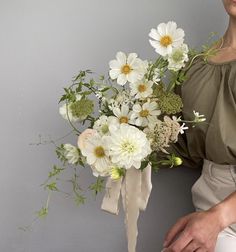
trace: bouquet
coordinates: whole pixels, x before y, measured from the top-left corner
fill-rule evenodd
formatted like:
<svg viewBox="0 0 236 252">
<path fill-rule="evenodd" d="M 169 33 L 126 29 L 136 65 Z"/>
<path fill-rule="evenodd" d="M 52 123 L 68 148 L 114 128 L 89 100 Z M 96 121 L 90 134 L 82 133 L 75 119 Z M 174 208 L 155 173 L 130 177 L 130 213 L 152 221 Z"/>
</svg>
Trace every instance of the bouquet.
<svg viewBox="0 0 236 252">
<path fill-rule="evenodd" d="M 187 72 L 196 57 L 201 56 L 206 57 L 215 51 L 206 47 L 199 53 L 193 49 L 189 49 L 184 40 L 185 33 L 183 29 L 177 27 L 176 22 L 170 21 L 158 25 L 156 29 L 151 29 L 149 42 L 159 57 L 153 61 L 143 60 L 135 53 L 117 52 L 114 59 L 109 62 L 109 70 L 108 75 L 101 75 L 96 79 L 89 76 L 94 73 L 90 70 L 80 71 L 78 75 L 74 77 L 70 86 L 64 89 L 64 93 L 59 101 L 60 105 L 59 112 L 68 123 L 75 137 L 77 144 L 63 143 L 56 145 L 56 154 L 62 163 L 61 167 L 54 165 L 48 176 L 47 180 L 44 184 L 44 188 L 48 190 L 49 194 L 46 205 L 37 213 L 41 217 L 48 213 L 50 195 L 52 191 L 60 191 L 58 187 L 58 179 L 68 167 L 72 167 L 73 174 L 71 180 L 74 198 L 77 204 L 83 204 L 86 198 L 78 182 L 78 169 L 82 167 L 91 168 L 91 172 L 96 179 L 96 182 L 87 187 L 97 195 L 105 189 L 105 194 L 102 202 L 101 209 L 117 215 L 119 211 L 118 203 L 120 195 L 122 196 L 122 203 L 125 213 L 125 222 L 126 226 L 129 252 L 135 252 L 138 232 L 137 223 L 140 209 L 145 211 L 152 188 L 151 178 L 152 170 L 157 171 L 163 165 L 170 167 L 181 165 L 182 159 L 174 154 L 167 151 L 170 146 L 178 141 L 178 135 L 182 133 L 189 128 L 185 126 L 186 122 L 194 124 L 205 121 L 204 116 L 193 110 L 193 121 L 184 121 L 181 115 L 183 104 L 180 96 L 175 93 L 175 87 L 182 84 L 187 78 Z M 158 159 L 160 153 L 164 154 L 166 158 Z"/>
</svg>

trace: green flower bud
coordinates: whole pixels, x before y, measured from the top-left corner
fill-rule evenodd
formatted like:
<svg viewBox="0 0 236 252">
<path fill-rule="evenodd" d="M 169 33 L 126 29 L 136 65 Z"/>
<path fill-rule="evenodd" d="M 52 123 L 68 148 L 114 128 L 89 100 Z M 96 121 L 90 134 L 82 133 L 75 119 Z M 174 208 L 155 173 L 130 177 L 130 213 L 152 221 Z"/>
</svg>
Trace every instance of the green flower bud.
<svg viewBox="0 0 236 252">
<path fill-rule="evenodd" d="M 93 112 L 94 106 L 93 101 L 92 101 L 88 99 L 82 99 L 74 102 L 70 105 L 71 112 L 73 116 L 79 118 L 81 120 L 83 120 L 89 115 Z"/>
<path fill-rule="evenodd" d="M 159 98 L 159 107 L 162 112 L 162 113 L 171 114 L 175 114 L 179 112 L 181 112 L 183 105 L 182 100 L 180 96 L 174 93 L 163 93 Z"/>
<path fill-rule="evenodd" d="M 177 166 L 181 165 L 183 162 L 181 158 L 179 157 L 175 157 L 173 161 L 174 161 L 174 165 Z"/>
</svg>

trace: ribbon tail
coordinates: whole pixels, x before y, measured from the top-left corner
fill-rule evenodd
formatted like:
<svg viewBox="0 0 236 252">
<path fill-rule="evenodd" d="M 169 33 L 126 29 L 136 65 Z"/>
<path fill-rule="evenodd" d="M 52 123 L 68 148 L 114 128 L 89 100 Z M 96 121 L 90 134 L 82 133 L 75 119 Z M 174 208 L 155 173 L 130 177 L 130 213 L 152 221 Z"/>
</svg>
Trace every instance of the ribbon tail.
<svg viewBox="0 0 236 252">
<path fill-rule="evenodd" d="M 142 171 L 141 176 L 141 193 L 139 199 L 139 204 L 140 210 L 144 211 L 146 209 L 151 192 L 152 188 L 151 176 L 152 174 L 152 169 L 150 164 L 148 164 L 146 168 Z"/>
<path fill-rule="evenodd" d="M 122 183 L 123 178 L 122 178 L 118 180 L 113 180 L 109 177 L 107 178 L 106 187 L 106 192 L 102 202 L 101 209 L 110 213 L 118 215 L 119 211 L 119 200 Z"/>
<path fill-rule="evenodd" d="M 132 167 L 126 171 L 126 173 L 124 181 L 122 185 L 121 191 L 122 195 L 122 199 L 125 215 L 125 222 L 127 235 L 128 245 L 128 252 L 135 252 L 136 250 L 138 231 L 137 223 L 139 215 L 139 199 L 141 191 L 141 171 L 133 167 Z"/>
</svg>

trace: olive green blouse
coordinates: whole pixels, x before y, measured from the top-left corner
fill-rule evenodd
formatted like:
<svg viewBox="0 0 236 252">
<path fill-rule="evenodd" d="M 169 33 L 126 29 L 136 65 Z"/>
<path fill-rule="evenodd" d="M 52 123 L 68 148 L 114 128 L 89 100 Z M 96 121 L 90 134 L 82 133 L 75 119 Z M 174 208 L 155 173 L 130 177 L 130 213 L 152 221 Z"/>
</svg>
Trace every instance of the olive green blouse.
<svg viewBox="0 0 236 252">
<path fill-rule="evenodd" d="M 178 142 L 174 143 L 171 147 L 172 151 L 183 159 L 183 165 L 190 167 L 197 168 L 202 166 L 204 158 L 220 164 L 236 164 L 236 60 L 218 63 L 207 60 L 206 63 L 201 56 L 194 60 L 193 64 L 187 73 L 187 79 L 180 86 L 176 86 L 175 90 L 182 98 L 183 103 L 182 118 L 185 120 L 192 120 L 194 117 L 193 110 L 204 115 L 206 121 L 198 123 L 194 128 L 191 123 L 184 125 L 189 127 L 184 134 L 179 134 Z"/>
</svg>

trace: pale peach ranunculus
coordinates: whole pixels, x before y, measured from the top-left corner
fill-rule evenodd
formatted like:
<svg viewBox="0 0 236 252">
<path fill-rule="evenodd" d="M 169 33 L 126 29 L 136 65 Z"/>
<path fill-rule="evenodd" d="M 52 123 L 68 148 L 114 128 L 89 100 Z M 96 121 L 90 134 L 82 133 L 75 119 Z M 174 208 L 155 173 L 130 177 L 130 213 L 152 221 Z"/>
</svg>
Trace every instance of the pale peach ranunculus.
<svg viewBox="0 0 236 252">
<path fill-rule="evenodd" d="M 97 132 L 96 130 L 88 128 L 88 129 L 85 130 L 79 135 L 77 144 L 81 151 L 85 148 L 86 143 L 87 139 L 96 134 Z"/>
</svg>

